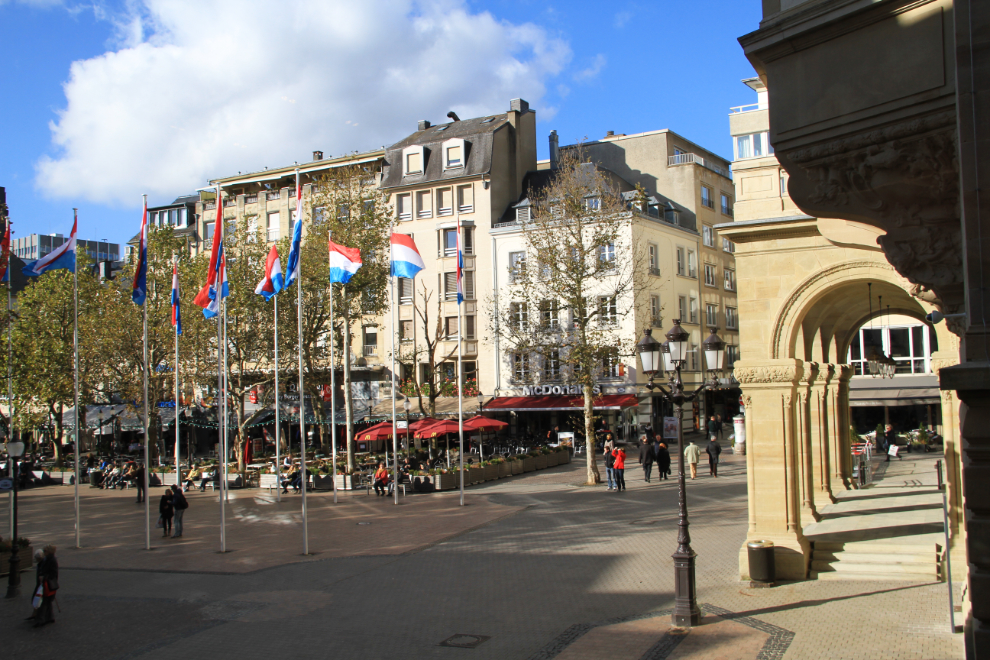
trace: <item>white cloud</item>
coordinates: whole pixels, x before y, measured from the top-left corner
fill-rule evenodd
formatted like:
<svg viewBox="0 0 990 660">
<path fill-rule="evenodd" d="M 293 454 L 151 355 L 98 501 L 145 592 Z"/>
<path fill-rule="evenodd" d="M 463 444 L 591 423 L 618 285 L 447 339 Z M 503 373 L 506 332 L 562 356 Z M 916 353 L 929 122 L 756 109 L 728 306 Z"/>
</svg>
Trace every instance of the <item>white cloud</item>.
<svg viewBox="0 0 990 660">
<path fill-rule="evenodd" d="M 471 13 L 463 0 L 380 0 L 357 3 L 350 0 L 287 0 L 275 4 L 261 0 L 143 0 L 130 3 L 128 15 L 109 16 L 121 47 L 94 58 L 73 63 L 64 87 L 67 104 L 51 127 L 55 155 L 37 162 L 36 184 L 49 196 L 83 198 L 93 202 L 131 204 L 144 192 L 161 198 L 191 191 L 210 178 L 304 161 L 313 149 L 334 155 L 386 145 L 414 131 L 417 119 L 443 120 L 449 109 L 466 118 L 507 110 L 510 98 L 524 97 L 539 110 L 546 84 L 571 60 L 570 47 L 533 24 L 511 24 L 486 13 Z"/>
<path fill-rule="evenodd" d="M 623 28 L 631 19 L 633 15 L 631 11 L 625 10 L 617 13 L 614 18 L 614 26 L 619 29 Z"/>
<path fill-rule="evenodd" d="M 575 73 L 573 77 L 575 81 L 582 82 L 587 82 L 592 80 L 598 76 L 607 64 L 607 57 L 603 54 L 599 53 L 594 57 L 590 66 Z"/>
</svg>

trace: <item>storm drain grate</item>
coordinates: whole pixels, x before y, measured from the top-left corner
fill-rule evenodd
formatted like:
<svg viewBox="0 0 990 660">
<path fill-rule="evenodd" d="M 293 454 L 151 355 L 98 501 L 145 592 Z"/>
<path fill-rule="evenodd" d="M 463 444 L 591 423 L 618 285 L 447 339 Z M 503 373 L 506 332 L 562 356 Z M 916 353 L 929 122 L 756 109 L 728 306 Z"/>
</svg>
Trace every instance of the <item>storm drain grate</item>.
<svg viewBox="0 0 990 660">
<path fill-rule="evenodd" d="M 462 634 L 456 634 L 444 640 L 437 645 L 442 646 L 460 648 L 475 648 L 492 638 L 489 636 Z"/>
</svg>

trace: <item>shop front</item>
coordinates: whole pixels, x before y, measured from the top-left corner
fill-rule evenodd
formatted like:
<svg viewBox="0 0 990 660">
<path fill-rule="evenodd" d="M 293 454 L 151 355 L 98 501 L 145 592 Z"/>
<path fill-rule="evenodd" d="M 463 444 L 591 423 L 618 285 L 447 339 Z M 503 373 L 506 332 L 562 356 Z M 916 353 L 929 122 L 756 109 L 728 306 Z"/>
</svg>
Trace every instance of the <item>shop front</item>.
<svg viewBox="0 0 990 660">
<path fill-rule="evenodd" d="M 542 388 L 525 388 L 523 396 L 505 396 L 495 397 L 484 405 L 484 414 L 509 422 L 508 434 L 513 437 L 534 442 L 557 441 L 549 435 L 555 430 L 584 434 L 584 399 L 582 395 L 569 393 L 572 388 L 557 388 L 558 393 L 548 387 L 548 394 L 544 394 Z M 634 437 L 638 399 L 635 394 L 596 394 L 593 399 L 596 430 L 610 430 L 618 440 L 629 441 Z"/>
</svg>

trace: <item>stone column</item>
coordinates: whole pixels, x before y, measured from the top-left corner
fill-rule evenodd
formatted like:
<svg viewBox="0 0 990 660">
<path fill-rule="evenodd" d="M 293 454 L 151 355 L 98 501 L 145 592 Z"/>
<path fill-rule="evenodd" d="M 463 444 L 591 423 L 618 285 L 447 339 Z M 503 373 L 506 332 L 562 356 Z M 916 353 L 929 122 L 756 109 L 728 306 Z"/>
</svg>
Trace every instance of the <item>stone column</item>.
<svg viewBox="0 0 990 660">
<path fill-rule="evenodd" d="M 849 403 L 849 381 L 853 373 L 850 365 L 836 364 L 833 377 L 827 383 L 828 402 L 833 412 L 833 435 L 829 444 L 829 463 L 831 471 L 831 492 L 854 489 L 851 478 L 852 470 L 851 448 L 849 428 L 850 424 Z"/>
<path fill-rule="evenodd" d="M 802 379 L 797 388 L 797 409 L 798 431 L 797 438 L 800 467 L 802 504 L 801 508 L 802 518 L 802 527 L 812 521 L 818 522 L 821 518 L 815 504 L 815 482 L 813 460 L 813 431 L 814 421 L 812 417 L 812 387 L 819 374 L 819 364 L 815 362 L 805 362 Z"/>
<path fill-rule="evenodd" d="M 835 418 L 835 410 L 830 403 L 828 386 L 835 373 L 835 364 L 821 364 L 811 389 L 810 402 L 811 432 L 811 452 L 814 502 L 816 510 L 836 501 L 831 489 L 830 454 L 829 448 L 831 439 L 837 431 L 837 424 Z"/>
<path fill-rule="evenodd" d="M 777 578 L 784 580 L 796 580 L 806 578 L 811 545 L 803 535 L 801 521 L 801 469 L 799 461 L 799 443 L 795 414 L 798 384 L 804 370 L 800 360 L 738 361 L 733 371 L 746 397 L 748 482 L 750 499 L 750 524 L 746 541 L 763 539 L 774 541 Z M 749 575 L 747 550 L 744 542 L 739 557 L 741 578 L 747 580 Z"/>
</svg>

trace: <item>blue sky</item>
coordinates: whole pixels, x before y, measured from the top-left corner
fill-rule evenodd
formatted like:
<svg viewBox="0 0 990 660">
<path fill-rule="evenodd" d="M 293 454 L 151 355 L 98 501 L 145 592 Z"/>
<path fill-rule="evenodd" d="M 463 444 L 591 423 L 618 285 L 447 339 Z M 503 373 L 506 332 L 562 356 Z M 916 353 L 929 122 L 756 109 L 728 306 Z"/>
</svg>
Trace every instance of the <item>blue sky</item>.
<svg viewBox="0 0 990 660">
<path fill-rule="evenodd" d="M 74 205 L 80 209 L 80 238 L 125 241 L 139 229 L 141 192 L 148 192 L 150 204 L 163 203 L 205 184 L 208 178 L 305 161 L 316 148 L 333 155 L 378 147 L 412 133 L 419 118 L 441 123 L 450 108 L 463 117 L 506 111 L 509 99 L 521 95 L 537 110 L 540 158 L 546 158 L 546 135 L 555 128 L 563 144 L 602 137 L 609 129 L 622 134 L 668 128 L 726 157 L 731 157 L 727 109 L 756 100 L 739 81 L 754 74 L 736 39 L 759 26 L 760 0 L 617 2 L 510 0 L 383 0 L 363 3 L 299 0 L 273 4 L 258 0 L 139 0 L 80 4 L 69 0 L 0 1 L 0 79 L 6 100 L 0 106 L 0 186 L 5 186 L 16 235 L 69 231 Z"/>
</svg>

